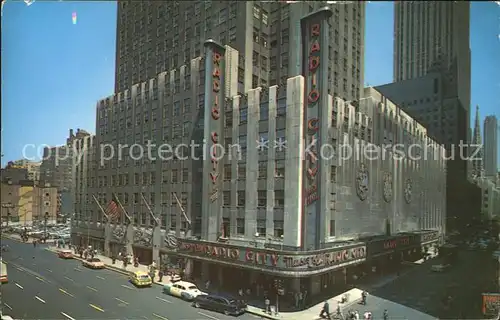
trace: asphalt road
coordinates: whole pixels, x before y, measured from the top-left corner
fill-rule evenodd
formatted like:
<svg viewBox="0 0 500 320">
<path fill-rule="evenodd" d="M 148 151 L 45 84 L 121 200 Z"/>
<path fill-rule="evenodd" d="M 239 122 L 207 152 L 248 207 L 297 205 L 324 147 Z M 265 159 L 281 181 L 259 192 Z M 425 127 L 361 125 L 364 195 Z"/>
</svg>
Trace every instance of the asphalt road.
<svg viewBox="0 0 500 320">
<path fill-rule="evenodd" d="M 178 320 L 225 320 L 234 318 L 210 311 L 193 308 L 188 302 L 163 294 L 160 286 L 154 285 L 150 288 L 138 289 L 128 282 L 127 276 L 108 270 L 92 270 L 82 267 L 80 262 L 76 260 L 61 260 L 54 253 L 47 251 L 41 246 L 35 248 L 30 244 L 24 244 L 2 238 L 2 245 L 8 244 L 11 250 L 2 254 L 3 261 L 7 263 L 9 283 L 1 286 L 2 313 L 17 319 L 141 319 Z M 257 319 L 252 314 L 246 314 L 237 318 L 242 320 Z"/>
<path fill-rule="evenodd" d="M 370 290 L 371 294 L 380 298 L 370 302 L 370 297 L 368 297 L 368 309 L 374 309 L 373 314 L 382 313 L 384 308 L 388 306 L 390 316 L 392 307 L 388 302 L 394 302 L 417 310 L 441 319 L 479 319 L 484 318 L 481 313 L 481 292 L 495 292 L 496 276 L 495 268 L 497 264 L 490 253 L 483 251 L 464 251 L 459 252 L 458 260 L 448 271 L 440 273 L 430 271 L 431 266 L 440 263 L 439 258 L 430 260 L 423 264 L 414 266 L 410 271 L 402 275 L 397 279 L 378 288 Z M 451 295 L 454 298 L 450 309 L 445 309 L 442 301 L 447 295 Z M 395 309 L 398 314 L 399 310 Z"/>
</svg>

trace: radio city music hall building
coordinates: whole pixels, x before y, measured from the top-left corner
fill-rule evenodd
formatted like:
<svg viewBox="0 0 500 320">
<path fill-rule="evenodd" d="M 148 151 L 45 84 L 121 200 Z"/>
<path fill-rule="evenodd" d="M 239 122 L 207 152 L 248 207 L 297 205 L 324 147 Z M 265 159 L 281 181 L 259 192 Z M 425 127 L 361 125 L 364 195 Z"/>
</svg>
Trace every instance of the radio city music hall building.
<svg viewBox="0 0 500 320">
<path fill-rule="evenodd" d="M 181 143 L 188 139 L 204 140 L 209 151 L 206 160 L 158 161 L 151 163 L 110 164 L 101 170 L 96 180 L 112 181 L 112 175 L 130 175 L 116 186 L 97 181 L 93 192 L 99 193 L 104 205 L 115 192 L 132 219 L 122 220 L 97 233 L 109 252 L 122 245 L 145 260 L 180 260 L 186 274 L 211 280 L 223 286 L 236 283 L 243 287 L 261 281 L 284 279 L 286 291 L 306 287 L 313 296 L 323 288 L 341 288 L 368 270 L 381 269 L 391 261 L 418 258 L 427 248 L 440 240 L 445 230 L 445 162 L 441 156 L 445 150 L 428 137 L 425 129 L 373 88 L 366 88 L 362 99 L 355 105 L 328 94 L 328 60 L 329 26 L 326 20 L 331 14 L 330 9 L 323 9 L 302 19 L 301 56 L 302 74 L 288 79 L 284 85 L 256 88 L 238 95 L 237 63 L 238 51 L 207 40 L 204 57 L 192 60 L 187 74 L 185 66 L 147 82 L 150 89 L 160 91 L 165 87 L 173 88 L 189 75 L 191 89 L 174 95 L 157 93 L 160 105 L 172 100 L 198 99 L 201 115 L 193 112 L 183 116 L 179 112 L 162 116 L 169 130 L 160 137 L 159 128 L 155 131 L 158 139 L 166 143 Z M 134 86 L 128 94 L 106 99 L 98 106 L 97 139 L 99 143 L 114 141 L 107 126 L 115 122 L 104 115 L 115 112 L 120 118 L 119 106 L 121 100 L 135 103 L 148 92 L 143 84 Z M 382 146 L 395 143 L 417 144 L 428 151 L 427 160 L 394 159 L 391 154 L 371 160 L 362 156 L 361 146 Z M 95 205 L 93 229 L 105 228 L 102 216 Z M 187 134 L 178 133 L 175 140 L 172 134 L 182 121 L 189 122 Z M 353 157 L 338 157 L 343 145 L 353 146 Z M 150 217 L 139 193 L 143 193 L 159 223 Z M 320 146 L 328 144 L 334 156 L 320 157 Z M 175 191 L 178 195 L 187 216 L 182 215 L 173 197 Z M 141 134 L 145 124 L 125 137 Z M 313 140 L 318 147 L 304 151 Z M 134 122 L 140 124 L 143 118 L 140 114 Z M 140 112 L 134 106 L 130 114 Z M 162 111 L 150 109 L 159 116 Z M 211 147 L 218 144 L 225 148 Z"/>
</svg>

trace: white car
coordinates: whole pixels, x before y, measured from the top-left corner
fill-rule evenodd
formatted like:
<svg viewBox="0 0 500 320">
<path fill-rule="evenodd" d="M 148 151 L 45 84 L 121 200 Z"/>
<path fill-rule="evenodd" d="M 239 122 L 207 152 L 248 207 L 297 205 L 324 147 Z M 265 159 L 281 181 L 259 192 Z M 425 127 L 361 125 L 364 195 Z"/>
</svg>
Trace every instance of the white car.
<svg viewBox="0 0 500 320">
<path fill-rule="evenodd" d="M 181 298 L 185 300 L 191 301 L 200 295 L 204 295 L 207 294 L 199 290 L 195 284 L 188 282 L 183 281 L 179 281 L 174 283 L 163 285 L 163 293 L 167 294 Z"/>
</svg>

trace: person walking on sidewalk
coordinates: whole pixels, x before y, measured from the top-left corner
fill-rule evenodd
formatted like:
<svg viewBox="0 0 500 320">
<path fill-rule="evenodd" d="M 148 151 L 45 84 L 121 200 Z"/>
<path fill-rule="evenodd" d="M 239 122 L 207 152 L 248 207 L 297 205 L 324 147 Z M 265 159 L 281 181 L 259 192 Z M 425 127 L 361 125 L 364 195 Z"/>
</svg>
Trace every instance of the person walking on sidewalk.
<svg viewBox="0 0 500 320">
<path fill-rule="evenodd" d="M 329 309 L 329 304 L 326 300 L 321 311 L 319 315 L 320 319 L 321 318 L 331 319 Z"/>
<path fill-rule="evenodd" d="M 389 316 L 388 315 L 388 311 L 386 308 L 383 313 L 383 320 L 388 320 Z"/>
<path fill-rule="evenodd" d="M 162 269 L 160 268 L 158 272 L 159 282 L 163 282 L 162 281 L 164 274 Z"/>
</svg>

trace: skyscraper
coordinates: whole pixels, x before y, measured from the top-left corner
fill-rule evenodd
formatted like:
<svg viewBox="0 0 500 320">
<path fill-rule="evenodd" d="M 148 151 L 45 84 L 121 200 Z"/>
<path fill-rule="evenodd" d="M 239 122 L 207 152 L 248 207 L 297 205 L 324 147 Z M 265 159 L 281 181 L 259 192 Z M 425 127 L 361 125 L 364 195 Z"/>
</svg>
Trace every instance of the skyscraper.
<svg viewBox="0 0 500 320">
<path fill-rule="evenodd" d="M 326 4 L 326 2 L 306 2 L 289 4 L 285 2 L 246 2 L 228 1 L 156 2 L 152 1 L 136 2 L 124 2 L 118 4 L 115 92 L 123 91 L 132 85 L 156 77 L 160 72 L 172 70 L 201 55 L 204 41 L 210 38 L 236 49 L 240 54 L 238 66 L 238 92 L 243 93 L 258 86 L 285 85 L 286 79 L 301 74 L 300 47 L 300 26 L 299 21 L 302 17 Z M 330 4 L 334 15 L 329 20 L 330 27 L 329 60 L 329 92 L 349 101 L 358 100 L 362 89 L 364 69 L 364 36 L 365 2 L 358 2 L 350 4 Z"/>
<path fill-rule="evenodd" d="M 495 181 L 495 178 L 498 173 L 498 167 L 497 163 L 498 155 L 498 122 L 496 116 L 492 115 L 486 117 L 484 121 L 484 160 L 485 174 L 487 177 L 491 177 L 492 181 Z"/>
<path fill-rule="evenodd" d="M 456 68 L 456 82 L 459 99 L 463 107 L 469 110 L 470 106 L 470 39 L 469 35 L 470 19 L 470 5 L 469 1 L 427 2 L 400 1 L 395 3 L 394 72 L 394 81 L 401 81 L 421 77 L 438 68 Z M 467 120 L 471 119 L 469 114 Z"/>
<path fill-rule="evenodd" d="M 483 160 L 484 150 L 481 146 L 482 146 L 482 140 L 480 126 L 479 110 L 479 106 L 476 106 L 476 110 L 474 126 L 472 141 L 471 155 L 472 167 L 472 173 L 475 178 L 483 176 L 484 165 Z"/>
</svg>

